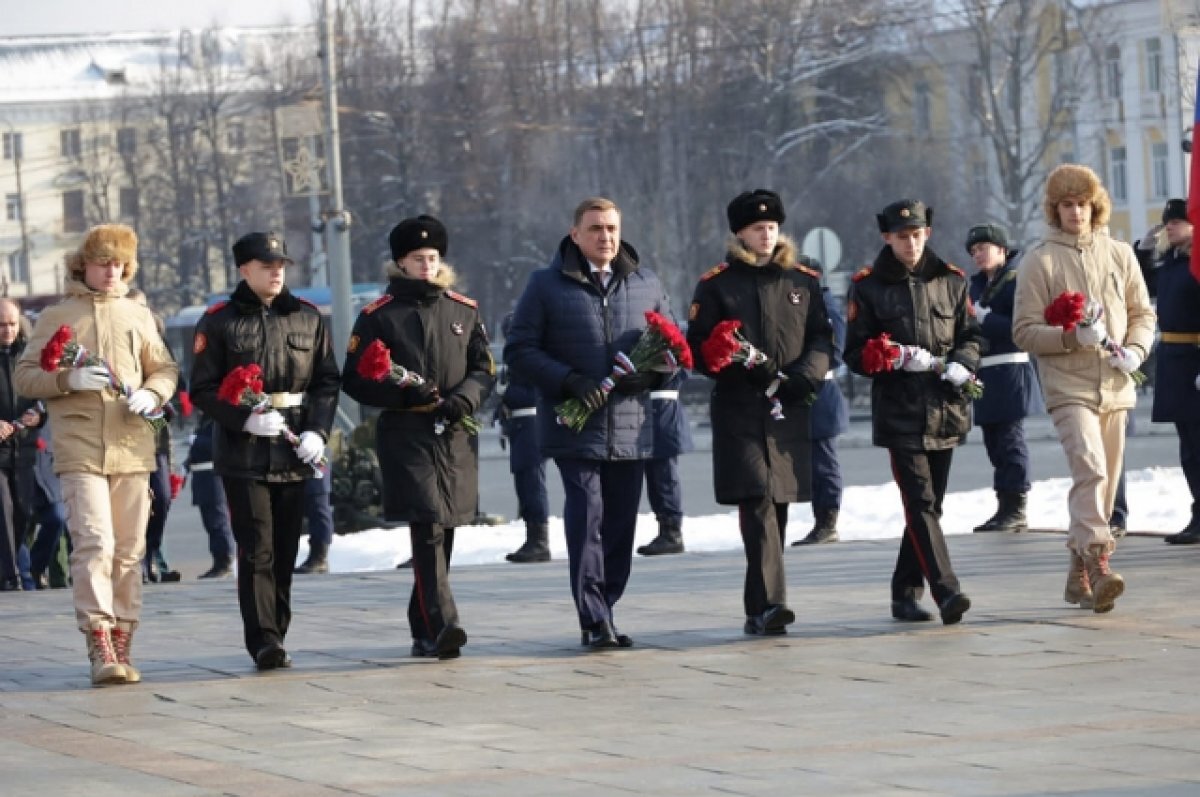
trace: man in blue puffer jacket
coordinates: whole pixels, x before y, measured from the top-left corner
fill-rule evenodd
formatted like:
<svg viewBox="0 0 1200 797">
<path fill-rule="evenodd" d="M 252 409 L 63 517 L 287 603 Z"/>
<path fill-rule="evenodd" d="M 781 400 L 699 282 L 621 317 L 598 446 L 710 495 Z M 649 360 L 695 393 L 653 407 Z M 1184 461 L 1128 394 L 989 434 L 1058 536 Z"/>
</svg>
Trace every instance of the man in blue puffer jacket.
<svg viewBox="0 0 1200 797">
<path fill-rule="evenodd" d="M 534 273 L 517 305 L 503 357 L 514 373 L 538 386 L 538 418 L 542 453 L 557 462 L 565 493 L 564 519 L 572 591 L 582 632 L 582 645 L 592 649 L 632 646 L 632 640 L 615 629 L 612 609 L 624 591 L 629 576 L 645 461 L 654 455 L 653 413 L 649 391 L 660 385 L 663 374 L 638 372 L 622 377 L 607 396 L 600 383 L 612 370 L 614 354 L 631 351 L 647 324 L 645 312 L 655 311 L 669 316 L 668 303 L 656 274 L 639 265 L 637 251 L 620 240 L 620 211 L 610 199 L 590 198 L 578 205 L 570 234 L 563 239 L 550 265 Z M 592 412 L 579 432 L 558 423 L 554 406 L 574 397 Z"/>
</svg>

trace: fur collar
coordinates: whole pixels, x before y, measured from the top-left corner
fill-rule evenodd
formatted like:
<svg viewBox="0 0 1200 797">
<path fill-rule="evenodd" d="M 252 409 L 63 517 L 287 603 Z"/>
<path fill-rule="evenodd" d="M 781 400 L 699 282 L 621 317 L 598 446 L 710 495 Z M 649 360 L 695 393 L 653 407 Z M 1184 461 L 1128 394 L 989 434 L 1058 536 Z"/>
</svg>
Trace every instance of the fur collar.
<svg viewBox="0 0 1200 797">
<path fill-rule="evenodd" d="M 230 297 L 230 301 L 239 312 L 245 315 L 260 313 L 265 303 L 257 296 L 243 279 L 238 283 Z M 282 314 L 286 315 L 296 311 L 302 307 L 301 301 L 293 295 L 285 285 L 279 295 L 275 297 L 271 304 L 272 308 Z"/>
<path fill-rule="evenodd" d="M 776 265 L 784 269 L 790 269 L 796 267 L 796 247 L 794 241 L 788 236 L 781 234 L 770 260 L 763 264 L 757 263 L 757 256 L 747 248 L 736 235 L 730 234 L 727 243 L 728 258 L 731 264 L 737 263 L 752 267 L 758 267 L 762 265 Z"/>
<path fill-rule="evenodd" d="M 89 296 L 97 298 L 113 299 L 122 298 L 128 293 L 129 287 L 126 282 L 119 282 L 111 291 L 101 292 L 93 289 L 83 282 L 82 278 L 77 278 L 73 275 L 65 281 L 65 293 L 70 296 Z"/>
<path fill-rule="evenodd" d="M 428 283 L 441 290 L 453 288 L 457 282 L 457 273 L 449 263 L 442 261 L 439 270 Z M 409 280 L 413 279 L 402 272 L 395 261 L 390 261 L 385 268 L 385 275 L 390 280 L 400 279 Z"/>
</svg>

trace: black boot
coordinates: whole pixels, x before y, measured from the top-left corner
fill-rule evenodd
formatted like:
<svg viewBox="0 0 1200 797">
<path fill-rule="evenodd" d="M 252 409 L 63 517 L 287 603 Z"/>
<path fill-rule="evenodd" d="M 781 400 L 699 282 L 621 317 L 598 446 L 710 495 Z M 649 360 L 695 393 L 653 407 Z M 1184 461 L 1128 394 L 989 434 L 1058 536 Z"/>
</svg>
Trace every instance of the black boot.
<svg viewBox="0 0 1200 797">
<path fill-rule="evenodd" d="M 526 522 L 526 540 L 518 550 L 506 555 L 506 560 L 515 563 L 534 563 L 550 561 L 551 557 L 548 542 L 548 525 L 544 523 L 530 523 Z"/>
<path fill-rule="evenodd" d="M 839 513 L 838 509 L 831 510 L 823 510 L 816 513 L 814 526 L 807 536 L 793 542 L 792 546 L 837 542 L 839 538 L 836 526 Z"/>
<path fill-rule="evenodd" d="M 328 544 L 310 541 L 309 554 L 305 561 L 294 569 L 295 574 L 316 574 L 327 573 L 329 569 L 327 560 Z"/>
<path fill-rule="evenodd" d="M 204 579 L 225 578 L 232 574 L 232 560 L 228 557 L 215 558 L 211 568 L 200 575 L 199 578 Z"/>
<path fill-rule="evenodd" d="M 679 554 L 685 551 L 681 530 L 681 522 L 672 520 L 660 522 L 658 536 L 648 544 L 637 548 L 637 554 L 645 556 Z"/>
<path fill-rule="evenodd" d="M 974 532 L 1010 532 L 1019 533 L 1027 530 L 1026 507 L 1027 495 L 1023 492 L 1009 492 L 997 492 L 998 506 L 997 512 L 984 523 L 974 528 Z"/>
</svg>

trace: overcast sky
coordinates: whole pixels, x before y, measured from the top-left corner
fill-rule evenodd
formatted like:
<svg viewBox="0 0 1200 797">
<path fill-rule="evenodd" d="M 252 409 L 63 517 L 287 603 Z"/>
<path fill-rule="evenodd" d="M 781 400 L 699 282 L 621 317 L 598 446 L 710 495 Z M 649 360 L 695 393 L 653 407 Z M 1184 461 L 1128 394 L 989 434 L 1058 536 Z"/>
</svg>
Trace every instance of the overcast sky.
<svg viewBox="0 0 1200 797">
<path fill-rule="evenodd" d="M 0 17 L 0 36 L 102 32 L 170 30 L 182 28 L 200 29 L 215 23 L 225 27 L 269 25 L 282 22 L 303 23 L 311 21 L 313 0 L 116 0 L 108 2 L 88 0 L 0 0 L 0 6 L 9 6 Z"/>
</svg>

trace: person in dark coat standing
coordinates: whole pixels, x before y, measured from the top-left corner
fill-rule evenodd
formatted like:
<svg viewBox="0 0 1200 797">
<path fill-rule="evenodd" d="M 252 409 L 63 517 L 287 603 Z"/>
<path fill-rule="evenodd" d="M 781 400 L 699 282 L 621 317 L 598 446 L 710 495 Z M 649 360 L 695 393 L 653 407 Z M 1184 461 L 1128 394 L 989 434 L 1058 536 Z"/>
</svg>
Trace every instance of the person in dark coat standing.
<svg viewBox="0 0 1200 797">
<path fill-rule="evenodd" d="M 885 245 L 872 265 L 860 270 L 852 279 L 848 305 L 848 328 L 845 359 L 852 371 L 872 378 L 872 420 L 874 445 L 889 449 L 893 473 L 902 498 L 906 523 L 891 586 L 892 618 L 905 622 L 928 621 L 932 616 L 918 604 L 927 581 L 944 624 L 957 624 L 971 605 L 954 573 L 940 523 L 954 448 L 962 442 L 971 427 L 969 402 L 962 389 L 979 364 L 982 335 L 970 308 L 966 274 L 943 260 L 926 243 L 931 232 L 932 210 L 916 199 L 903 199 L 889 205 L 876 217 Z M 862 358 L 866 344 L 885 332 L 893 343 L 911 348 L 902 369 L 868 374 Z M 945 367 L 936 369 L 935 358 L 940 358 Z"/>
<path fill-rule="evenodd" d="M 25 487 L 30 526 L 37 526 L 30 550 L 30 575 L 35 589 L 66 586 L 65 581 L 57 583 L 54 572 L 63 533 L 66 529 L 66 519 L 59 479 L 54 470 L 54 456 L 48 419 L 39 403 L 37 408 L 27 411 L 25 420 L 29 435 L 23 442 L 33 455 L 32 461 L 25 460 L 25 448 L 22 449 L 22 467 L 27 470 L 28 478 Z M 45 419 L 41 426 L 37 426 L 40 419 Z"/>
<path fill-rule="evenodd" d="M 216 422 L 213 453 L 215 470 L 222 478 L 238 549 L 237 586 L 247 651 L 261 671 L 292 666 L 283 643 L 291 621 L 291 584 L 303 518 L 304 485 L 322 456 L 337 407 L 339 379 L 328 330 L 318 308 L 295 297 L 285 286 L 285 267 L 292 262 L 282 238 L 274 233 L 249 233 L 233 244 L 233 255 L 242 278 L 228 301 L 212 306 L 197 324 L 193 346 L 192 395 L 195 405 Z M 246 405 L 234 406 L 217 396 L 223 380 L 235 367 L 259 364 L 270 410 L 255 413 Z M 295 448 L 281 434 L 286 427 L 300 437 Z"/>
<path fill-rule="evenodd" d="M 993 481 L 998 507 L 989 519 L 974 528 L 974 532 L 1024 532 L 1027 527 L 1026 511 L 1027 495 L 1030 488 L 1030 464 L 1023 423 L 1025 418 L 1045 411 L 1035 369 L 1029 355 L 1018 348 L 1012 338 L 1012 320 L 1015 297 L 1019 251 L 1010 246 L 1006 229 L 998 224 L 983 224 L 970 228 L 965 245 L 978 270 L 969 280 L 969 293 L 984 340 L 979 376 L 986 386 L 983 396 L 974 402 L 973 421 L 982 430 L 985 447 L 994 471 Z"/>
<path fill-rule="evenodd" d="M 190 474 L 192 502 L 198 509 L 208 540 L 208 546 L 212 561 L 212 566 L 198 577 L 202 579 L 223 578 L 231 575 L 236 547 L 230 523 L 228 504 L 221 481 L 214 471 L 213 456 L 214 421 L 204 416 L 200 421 L 190 446 L 184 469 Z"/>
<path fill-rule="evenodd" d="M 744 585 L 745 633 L 755 635 L 783 634 L 796 617 L 787 605 L 783 554 L 789 503 L 811 499 L 810 408 L 833 358 L 833 335 L 816 272 L 797 263 L 793 242 L 778 231 L 786 216 L 780 195 L 764 189 L 739 194 L 726 207 L 730 232 L 725 260 L 700 277 L 689 311 L 688 339 L 698 370 L 715 380 L 710 406 L 715 497 L 719 504 L 737 505 L 747 564 Z M 718 323 L 725 320 L 740 320 L 742 335 L 768 359 L 751 369 L 735 363 L 715 372 L 704 357 L 702 346 Z M 772 415 L 771 395 L 782 403 L 782 418 Z"/>
<path fill-rule="evenodd" d="M 526 529 L 526 540 L 518 550 L 506 555 L 506 560 L 515 563 L 533 563 L 550 561 L 548 530 L 549 507 L 545 479 L 545 459 L 540 450 L 537 415 L 537 390 L 532 383 L 514 373 L 505 364 L 496 389 L 502 398 L 496 409 L 496 416 L 501 428 L 501 437 L 507 441 L 510 468 L 518 501 L 518 517 L 524 521 Z M 508 313 L 501 324 L 506 341 L 511 332 L 514 314 Z"/>
<path fill-rule="evenodd" d="M 694 449 L 686 410 L 680 399 L 680 389 L 690 376 L 686 370 L 680 368 L 663 386 L 650 392 L 654 416 L 654 455 L 646 464 L 646 483 L 647 497 L 659 527 L 658 535 L 648 544 L 638 547 L 637 553 L 646 556 L 677 554 L 685 552 L 682 535 L 683 507 L 682 487 L 678 467 L 678 456 Z"/>
<path fill-rule="evenodd" d="M 796 546 L 836 542 L 838 539 L 837 522 L 843 494 L 843 481 L 836 446 L 838 437 L 849 430 L 849 405 L 836 378 L 836 369 L 842 366 L 846 331 L 846 323 L 839 301 L 822 280 L 822 294 L 834 333 L 834 352 L 830 367 L 819 389 L 811 410 L 811 428 L 812 508 L 814 515 L 814 526 L 806 536 L 791 543 Z M 799 254 L 798 262 L 823 275 L 823 269 L 819 260 Z"/>
<path fill-rule="evenodd" d="M 1165 538 L 1169 544 L 1200 544 L 1200 411 L 1200 319 L 1200 274 L 1189 268 L 1194 243 L 1193 226 L 1188 220 L 1186 199 L 1171 199 L 1166 204 L 1162 217 L 1166 230 L 1165 250 L 1160 250 L 1152 282 L 1157 293 L 1158 322 L 1161 332 L 1157 353 L 1152 421 L 1158 423 L 1174 423 L 1179 437 L 1180 462 L 1191 496 L 1191 518 L 1184 529 Z"/>
<path fill-rule="evenodd" d="M 23 435 L 20 426 L 14 425 L 35 403 L 18 395 L 13 382 L 13 371 L 25 348 L 26 339 L 21 330 L 21 315 L 19 306 L 12 299 L 2 298 L 0 302 L 0 590 L 21 590 L 23 586 L 18 561 L 18 552 L 22 546 L 27 522 L 27 508 L 21 498 L 26 491 L 20 488 L 25 479 L 18 467 L 19 450 L 22 446 Z"/>
<path fill-rule="evenodd" d="M 617 379 L 614 390 L 606 395 L 600 383 L 611 373 L 615 354 L 631 351 L 647 325 L 646 311 L 669 315 L 668 303 L 657 275 L 641 264 L 634 248 L 621 240 L 621 213 L 613 201 L 598 197 L 584 200 L 575 210 L 571 232 L 563 238 L 549 266 L 533 273 L 516 307 L 512 332 L 505 345 L 504 358 L 514 373 L 538 387 L 538 421 L 543 455 L 554 459 L 563 481 L 565 538 L 567 543 L 571 587 L 584 647 L 594 650 L 633 645 L 632 638 L 618 631 L 612 613 L 629 579 L 645 462 L 654 455 L 653 412 L 649 392 L 662 384 L 662 374 L 636 372 Z M 580 432 L 558 422 L 554 405 L 574 397 L 592 412 Z"/>
<path fill-rule="evenodd" d="M 383 409 L 376 424 L 376 447 L 384 480 L 383 511 L 387 521 L 408 521 L 411 541 L 414 582 L 408 607 L 413 656 L 443 659 L 456 658 L 468 639 L 461 625 L 448 576 L 456 526 L 472 524 L 478 502 L 478 454 L 461 421 L 478 410 L 493 387 L 495 368 L 476 301 L 452 290 L 457 275 L 444 260 L 449 238 L 443 223 L 429 215 L 402 220 L 389 234 L 393 262 L 388 266 L 389 285 L 384 295 L 363 309 L 355 323 L 343 372 L 344 392 L 364 405 Z M 392 362 L 422 376 L 424 383 L 402 387 L 391 381 L 373 381 L 357 371 L 363 353 L 376 340 L 390 350 Z"/>
</svg>

